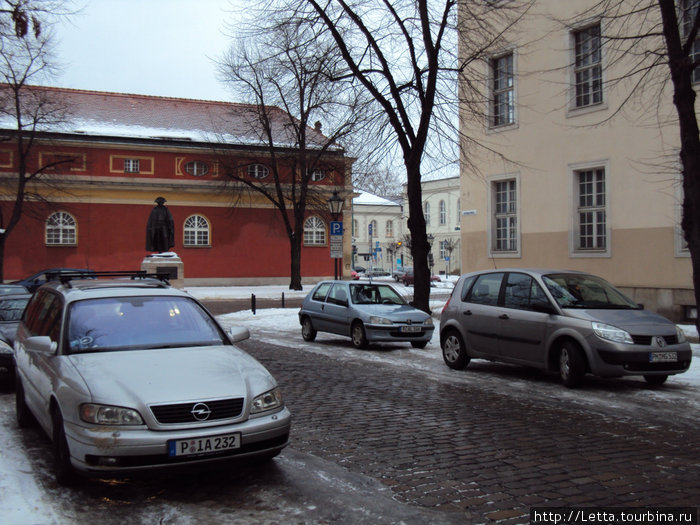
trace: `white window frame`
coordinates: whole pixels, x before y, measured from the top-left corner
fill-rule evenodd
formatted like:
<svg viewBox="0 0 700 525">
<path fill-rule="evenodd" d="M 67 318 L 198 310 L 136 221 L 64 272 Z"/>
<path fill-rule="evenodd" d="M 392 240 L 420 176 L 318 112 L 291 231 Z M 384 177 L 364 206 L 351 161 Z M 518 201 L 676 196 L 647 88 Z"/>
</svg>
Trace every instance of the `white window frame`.
<svg viewBox="0 0 700 525">
<path fill-rule="evenodd" d="M 603 26 L 599 19 L 582 25 L 570 31 L 569 36 L 571 59 L 570 64 L 570 93 L 569 114 L 575 114 L 586 113 L 590 111 L 597 111 L 606 108 L 606 86 L 605 51 L 603 43 Z M 598 53 L 598 59 L 596 62 L 579 64 L 579 49 L 577 46 L 577 36 L 585 33 L 597 27 L 599 32 L 600 46 Z M 592 100 L 593 96 L 599 91 L 593 89 L 594 81 L 589 81 L 590 90 L 586 94 L 591 100 L 584 104 L 579 104 L 579 94 L 576 90 L 580 84 L 577 79 L 578 74 L 597 71 L 599 72 L 599 87 L 600 100 Z M 590 53 L 584 55 L 590 56 Z"/>
<path fill-rule="evenodd" d="M 186 218 L 183 224 L 183 247 L 211 247 L 211 232 L 210 223 L 206 217 L 198 214 L 194 214 Z"/>
<path fill-rule="evenodd" d="M 508 51 L 495 56 L 491 57 L 489 61 L 489 98 L 488 127 L 495 130 L 498 130 L 516 125 L 517 120 L 516 115 L 516 56 L 513 50 Z M 504 77 L 498 74 L 502 61 L 510 58 L 509 71 L 506 72 L 505 85 L 502 85 L 497 82 Z M 497 122 L 497 107 L 506 107 L 505 117 L 499 113 L 500 118 Z M 501 102 L 504 96 L 506 101 Z"/>
<path fill-rule="evenodd" d="M 326 171 L 321 169 L 316 169 L 312 171 L 311 176 L 310 178 L 311 182 L 317 182 L 321 181 L 326 178 Z"/>
<path fill-rule="evenodd" d="M 496 258 L 520 258 L 522 249 L 521 236 L 521 179 L 519 174 L 508 173 L 490 177 L 488 179 L 488 189 L 489 193 L 488 204 L 488 208 L 489 226 L 487 234 L 488 250 L 490 256 Z M 504 211 L 498 208 L 498 193 L 499 185 L 513 181 L 514 187 L 512 197 L 516 209 Z M 509 234 L 508 238 L 514 242 L 515 246 L 513 249 L 497 249 L 499 220 L 506 220 L 513 219 L 515 222 L 512 232 L 509 227 Z"/>
<path fill-rule="evenodd" d="M 124 173 L 140 173 L 140 159 L 128 158 L 124 158 Z"/>
<path fill-rule="evenodd" d="M 304 246 L 327 246 L 326 233 L 326 227 L 323 220 L 316 216 L 310 216 L 304 221 L 303 242 Z"/>
<path fill-rule="evenodd" d="M 78 232 L 77 221 L 73 215 L 64 211 L 58 211 L 51 214 L 47 219 L 45 225 L 45 244 L 48 246 L 77 246 L 78 242 Z"/>
<path fill-rule="evenodd" d="M 446 225 L 447 223 L 447 210 L 446 201 L 444 200 L 440 200 L 439 203 L 439 224 L 442 225 Z"/>
<path fill-rule="evenodd" d="M 203 176 L 208 174 L 210 169 L 208 164 L 206 162 L 199 160 L 193 160 L 188 162 L 184 166 L 185 172 L 192 176 L 199 177 Z"/>
<path fill-rule="evenodd" d="M 431 224 L 430 223 L 430 203 L 426 200 L 424 203 L 423 207 L 424 211 L 424 215 L 426 226 Z"/>
<path fill-rule="evenodd" d="M 248 166 L 248 175 L 253 178 L 260 180 L 265 178 L 269 176 L 269 168 L 263 164 L 255 163 L 257 164 L 252 164 Z"/>
<path fill-rule="evenodd" d="M 388 220 L 386 221 L 385 232 L 385 237 L 388 238 L 393 238 L 393 222 L 392 220 Z"/>
<path fill-rule="evenodd" d="M 569 169 L 571 200 L 571 225 L 569 233 L 569 248 L 570 256 L 576 258 L 588 258 L 611 257 L 612 235 L 611 223 L 612 224 L 610 197 L 611 179 L 608 161 L 596 161 L 571 165 Z M 580 215 L 586 211 L 593 213 L 603 212 L 605 216 L 605 248 L 594 247 L 590 248 L 581 248 L 581 237 L 580 230 L 581 226 Z M 604 204 L 597 202 L 592 202 L 590 206 L 581 206 L 580 199 L 580 174 L 584 172 L 596 172 L 602 170 L 604 177 L 604 200 Z M 593 224 L 596 229 L 599 222 L 595 220 Z M 594 194 L 598 193 L 598 189 L 594 187 Z M 598 232 L 594 231 L 594 238 Z"/>
</svg>

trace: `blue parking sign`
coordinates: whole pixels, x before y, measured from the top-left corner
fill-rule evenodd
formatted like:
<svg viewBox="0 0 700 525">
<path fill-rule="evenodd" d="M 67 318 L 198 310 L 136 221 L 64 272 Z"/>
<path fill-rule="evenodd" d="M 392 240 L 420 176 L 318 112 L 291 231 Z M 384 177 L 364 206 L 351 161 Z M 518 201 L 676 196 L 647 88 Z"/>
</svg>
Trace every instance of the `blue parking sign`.
<svg viewBox="0 0 700 525">
<path fill-rule="evenodd" d="M 331 221 L 330 224 L 330 234 L 333 235 L 342 235 L 343 233 L 343 222 L 341 221 Z"/>
</svg>

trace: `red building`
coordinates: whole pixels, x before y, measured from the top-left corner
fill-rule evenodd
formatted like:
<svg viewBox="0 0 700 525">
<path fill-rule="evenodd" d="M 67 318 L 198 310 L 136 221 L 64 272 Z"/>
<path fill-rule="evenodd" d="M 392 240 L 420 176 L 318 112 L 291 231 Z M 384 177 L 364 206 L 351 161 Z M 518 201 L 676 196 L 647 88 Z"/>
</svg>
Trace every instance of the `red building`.
<svg viewBox="0 0 700 525">
<path fill-rule="evenodd" d="M 8 237 L 5 249 L 4 278 L 11 281 L 48 267 L 87 267 L 97 270 L 137 270 L 146 253 L 146 224 L 156 197 L 163 196 L 175 222 L 175 251 L 184 263 L 185 282 L 189 285 L 263 283 L 288 283 L 290 272 L 290 246 L 279 211 L 257 192 L 227 187 L 227 170 L 235 169 L 257 183 L 273 182 L 270 151 L 252 124 L 258 117 L 254 106 L 216 102 L 48 88 L 38 88 L 61 100 L 70 113 L 61 123 L 42 128 L 31 151 L 30 163 L 39 166 L 57 164 L 40 177 L 42 181 L 30 189 L 41 197 L 26 201 L 22 219 Z M 329 213 L 320 204 L 336 190 L 342 195 L 350 195 L 350 163 L 341 148 L 330 148 L 312 177 L 316 208 L 307 210 L 301 261 L 302 277 L 310 281 L 333 274 L 328 235 Z M 0 144 L 0 207 L 12 206 L 18 159 L 12 140 Z M 277 144 L 286 144 L 284 123 L 289 116 L 272 107 Z M 281 167 L 282 184 L 289 183 L 296 174 L 291 165 Z M 319 145 L 328 140 L 317 130 L 308 129 L 311 143 Z M 293 158 L 294 148 L 280 146 L 274 156 Z M 12 134 L 12 122 L 1 119 L 0 128 Z"/>
</svg>

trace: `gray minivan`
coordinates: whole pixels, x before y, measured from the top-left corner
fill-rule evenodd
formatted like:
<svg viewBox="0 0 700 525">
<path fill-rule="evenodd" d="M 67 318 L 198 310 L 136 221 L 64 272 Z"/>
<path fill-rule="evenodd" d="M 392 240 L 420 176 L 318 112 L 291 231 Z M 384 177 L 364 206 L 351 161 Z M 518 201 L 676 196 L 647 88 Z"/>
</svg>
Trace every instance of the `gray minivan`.
<svg viewBox="0 0 700 525">
<path fill-rule="evenodd" d="M 650 385 L 660 385 L 671 375 L 688 371 L 693 353 L 682 331 L 671 321 L 636 304 L 602 278 L 586 273 L 561 270 L 503 269 L 475 272 L 461 276 L 441 314 L 440 325 L 440 342 L 445 363 L 452 369 L 464 369 L 473 357 L 558 371 L 562 381 L 568 387 L 578 387 L 587 373 L 602 377 L 617 377 L 627 375 L 642 375 Z"/>
</svg>

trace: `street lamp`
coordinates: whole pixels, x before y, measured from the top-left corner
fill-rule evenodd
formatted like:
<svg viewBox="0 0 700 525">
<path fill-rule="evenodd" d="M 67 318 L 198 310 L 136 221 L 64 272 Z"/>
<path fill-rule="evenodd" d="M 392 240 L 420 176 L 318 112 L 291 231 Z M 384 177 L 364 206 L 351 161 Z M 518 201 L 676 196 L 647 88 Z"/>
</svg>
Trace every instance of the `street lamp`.
<svg viewBox="0 0 700 525">
<path fill-rule="evenodd" d="M 342 212 L 344 201 L 338 194 L 337 190 L 334 190 L 332 196 L 328 200 L 328 205 L 330 213 L 334 221 L 337 221 Z M 338 277 L 338 259 L 333 257 L 334 277 L 337 281 Z"/>
</svg>

